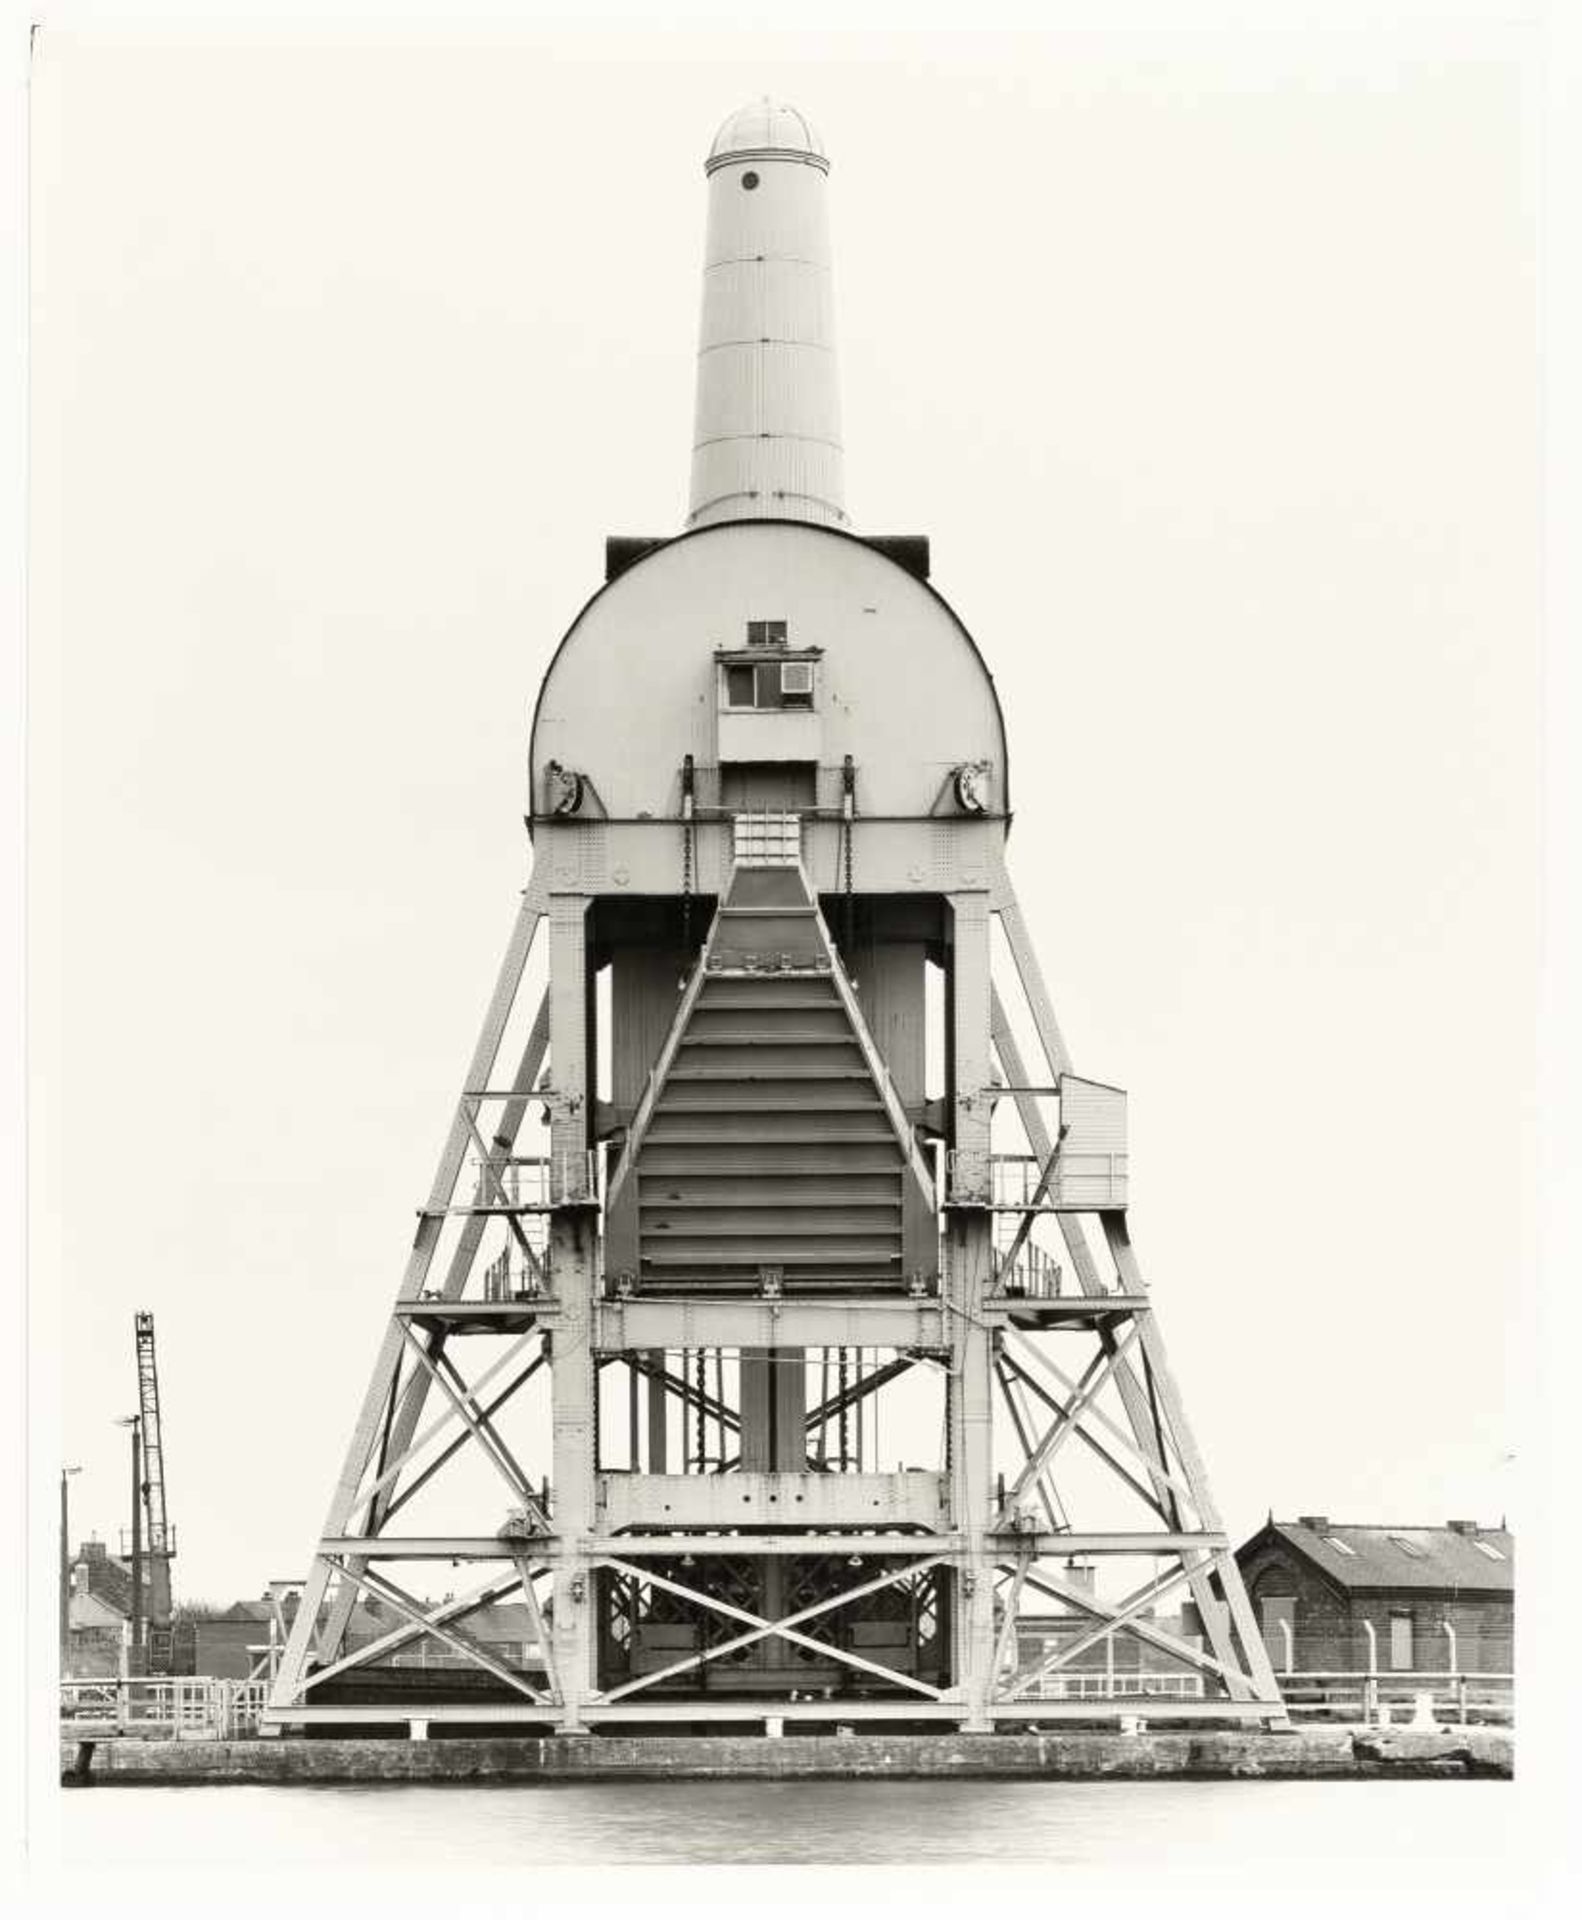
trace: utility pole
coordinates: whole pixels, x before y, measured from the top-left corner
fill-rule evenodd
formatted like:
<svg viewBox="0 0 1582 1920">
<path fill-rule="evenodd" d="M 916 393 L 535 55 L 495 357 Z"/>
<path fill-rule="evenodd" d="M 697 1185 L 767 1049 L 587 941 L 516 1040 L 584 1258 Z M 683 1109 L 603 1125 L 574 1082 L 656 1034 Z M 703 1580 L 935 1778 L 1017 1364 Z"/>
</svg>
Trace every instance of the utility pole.
<svg viewBox="0 0 1582 1920">
<path fill-rule="evenodd" d="M 66 1677 L 70 1653 L 70 1609 L 72 1560 L 69 1525 L 69 1477 L 81 1471 L 77 1466 L 62 1466 L 60 1477 L 60 1585 L 59 1608 L 59 1656 L 61 1677 Z"/>
<path fill-rule="evenodd" d="M 143 1502 L 142 1443 L 142 1423 L 139 1414 L 120 1420 L 117 1424 L 130 1427 L 132 1444 L 132 1475 L 131 1494 L 132 1508 L 131 1551 L 130 1666 L 134 1665 L 142 1646 L 143 1604 L 142 1585 L 142 1506 Z"/>
</svg>

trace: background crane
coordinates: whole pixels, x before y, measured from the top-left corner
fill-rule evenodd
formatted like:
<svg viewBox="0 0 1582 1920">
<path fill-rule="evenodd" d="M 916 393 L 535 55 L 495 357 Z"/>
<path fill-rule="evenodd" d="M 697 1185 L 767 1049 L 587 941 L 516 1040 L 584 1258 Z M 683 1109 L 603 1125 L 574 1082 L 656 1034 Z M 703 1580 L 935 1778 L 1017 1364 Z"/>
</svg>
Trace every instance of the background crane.
<svg viewBox="0 0 1582 1920">
<path fill-rule="evenodd" d="M 175 1535 L 167 1520 L 162 1437 L 153 1313 L 139 1310 L 134 1319 L 142 1442 L 143 1473 L 141 1491 L 146 1521 L 147 1597 L 146 1617 L 149 1628 L 167 1639 L 172 1617 L 170 1562 L 175 1552 Z M 150 1655 L 157 1655 L 157 1648 L 151 1645 Z"/>
</svg>

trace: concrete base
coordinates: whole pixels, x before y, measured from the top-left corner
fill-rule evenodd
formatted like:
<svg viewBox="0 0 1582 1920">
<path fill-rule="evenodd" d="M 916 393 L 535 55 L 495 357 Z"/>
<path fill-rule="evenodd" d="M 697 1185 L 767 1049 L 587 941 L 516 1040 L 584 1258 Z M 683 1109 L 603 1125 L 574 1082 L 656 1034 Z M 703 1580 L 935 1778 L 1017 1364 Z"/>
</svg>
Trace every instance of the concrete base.
<svg viewBox="0 0 1582 1920">
<path fill-rule="evenodd" d="M 648 1737 L 356 1739 L 253 1739 L 222 1742 L 119 1739 L 61 1742 L 62 1782 L 72 1786 L 386 1782 L 796 1778 L 1217 1778 L 1512 1777 L 1513 1737 L 1507 1729 L 1473 1728 L 1430 1734 L 1315 1728 L 1285 1735 L 1243 1732 L 988 1734 Z"/>
</svg>

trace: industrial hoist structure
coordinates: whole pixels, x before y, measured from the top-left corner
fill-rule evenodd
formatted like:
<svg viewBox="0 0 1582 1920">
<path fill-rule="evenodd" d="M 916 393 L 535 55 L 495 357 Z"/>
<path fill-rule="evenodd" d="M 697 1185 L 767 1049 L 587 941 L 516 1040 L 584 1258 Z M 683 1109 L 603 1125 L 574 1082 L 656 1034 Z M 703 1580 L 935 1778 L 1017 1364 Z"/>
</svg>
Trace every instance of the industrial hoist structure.
<svg viewBox="0 0 1582 1920">
<path fill-rule="evenodd" d="M 268 1728 L 404 1720 L 573 1732 L 740 1723 L 991 1727 L 1115 1716 L 1283 1722 L 1283 1705 L 1183 1408 L 1129 1231 L 1125 1094 L 1075 1072 L 1005 864 L 1010 782 L 1005 722 L 978 646 L 930 582 L 927 540 L 854 534 L 844 512 L 822 147 L 800 114 L 764 101 L 728 120 L 708 156 L 709 215 L 690 514 L 677 537 L 608 540 L 605 581 L 565 634 L 540 688 L 530 739 L 532 872 L 276 1675 Z"/>
</svg>

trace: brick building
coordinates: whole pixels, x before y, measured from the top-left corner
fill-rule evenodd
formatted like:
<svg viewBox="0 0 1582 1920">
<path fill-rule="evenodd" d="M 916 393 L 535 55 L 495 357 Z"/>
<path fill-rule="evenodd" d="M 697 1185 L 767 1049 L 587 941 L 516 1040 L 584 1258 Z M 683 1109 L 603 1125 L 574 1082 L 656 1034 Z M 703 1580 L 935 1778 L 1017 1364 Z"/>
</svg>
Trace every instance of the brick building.
<svg viewBox="0 0 1582 1920">
<path fill-rule="evenodd" d="M 91 1540 L 81 1543 L 69 1567 L 68 1617 L 69 1633 L 65 1664 L 66 1675 L 79 1678 L 112 1677 L 120 1671 L 131 1609 L 132 1579 L 129 1567 L 111 1556 L 104 1542 Z"/>
<path fill-rule="evenodd" d="M 1236 1556 L 1276 1672 L 1390 1672 L 1508 1674 L 1512 1672 L 1513 1540 L 1509 1531 L 1457 1520 L 1440 1527 L 1352 1525 L 1311 1514 L 1292 1521 L 1271 1520 L 1239 1549 Z"/>
</svg>

